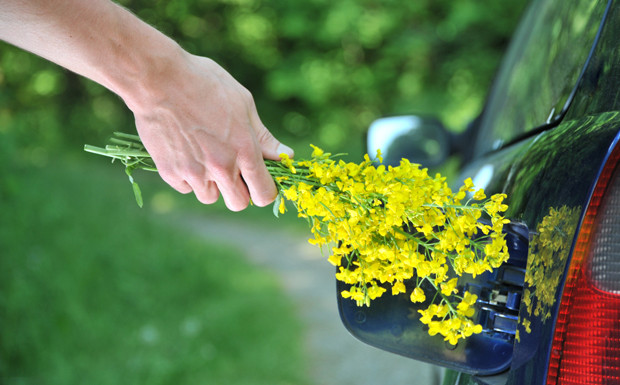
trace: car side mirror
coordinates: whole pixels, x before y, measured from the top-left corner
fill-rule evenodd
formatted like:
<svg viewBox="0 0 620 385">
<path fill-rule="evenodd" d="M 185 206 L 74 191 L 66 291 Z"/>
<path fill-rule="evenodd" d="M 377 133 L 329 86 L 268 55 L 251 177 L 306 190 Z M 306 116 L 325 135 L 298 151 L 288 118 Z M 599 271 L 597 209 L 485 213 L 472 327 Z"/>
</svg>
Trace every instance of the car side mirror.
<svg viewBox="0 0 620 385">
<path fill-rule="evenodd" d="M 414 163 L 418 163 L 425 167 L 434 167 L 443 163 L 452 152 L 452 136 L 446 129 L 441 122 L 435 119 L 411 115 L 380 118 L 370 125 L 367 135 L 367 152 L 372 159 L 376 156 L 377 150 L 381 150 L 384 165 L 398 165 L 403 157 Z"/>
</svg>

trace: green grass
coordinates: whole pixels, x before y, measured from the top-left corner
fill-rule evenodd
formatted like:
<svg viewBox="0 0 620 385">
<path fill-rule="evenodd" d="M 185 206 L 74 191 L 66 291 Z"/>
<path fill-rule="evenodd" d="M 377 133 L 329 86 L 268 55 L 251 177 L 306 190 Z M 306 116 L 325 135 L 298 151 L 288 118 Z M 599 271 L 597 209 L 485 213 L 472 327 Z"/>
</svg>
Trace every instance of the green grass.
<svg viewBox="0 0 620 385">
<path fill-rule="evenodd" d="M 78 164 L 60 161 L 49 162 L 45 167 L 26 166 L 5 154 L 0 165 L 0 384 L 307 384 L 300 344 L 300 327 L 287 300 L 271 275 L 248 265 L 239 253 L 226 244 L 208 243 L 156 221 L 147 208 L 140 210 L 133 200 L 131 188 L 122 171 L 95 160 Z"/>
</svg>

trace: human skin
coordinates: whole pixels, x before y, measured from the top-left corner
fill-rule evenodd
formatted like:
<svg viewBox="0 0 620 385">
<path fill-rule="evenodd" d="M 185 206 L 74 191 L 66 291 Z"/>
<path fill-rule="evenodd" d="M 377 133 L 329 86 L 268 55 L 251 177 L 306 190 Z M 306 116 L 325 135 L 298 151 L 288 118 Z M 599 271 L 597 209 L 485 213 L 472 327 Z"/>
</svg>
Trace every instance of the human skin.
<svg viewBox="0 0 620 385">
<path fill-rule="evenodd" d="M 0 39 L 40 56 L 102 85 L 118 95 L 133 113 L 138 134 L 154 161 L 163 180 L 181 193 L 194 192 L 198 200 L 206 204 L 215 203 L 221 193 L 228 208 L 236 212 L 246 208 L 251 200 L 253 204 L 264 206 L 272 202 L 278 194 L 275 185 L 264 164 L 263 159 L 278 160 L 281 153 L 293 154 L 292 150 L 275 139 L 260 120 L 251 94 L 220 66 L 211 59 L 190 54 L 172 40 L 139 19 L 129 11 L 109 0 L 0 0 Z"/>
</svg>

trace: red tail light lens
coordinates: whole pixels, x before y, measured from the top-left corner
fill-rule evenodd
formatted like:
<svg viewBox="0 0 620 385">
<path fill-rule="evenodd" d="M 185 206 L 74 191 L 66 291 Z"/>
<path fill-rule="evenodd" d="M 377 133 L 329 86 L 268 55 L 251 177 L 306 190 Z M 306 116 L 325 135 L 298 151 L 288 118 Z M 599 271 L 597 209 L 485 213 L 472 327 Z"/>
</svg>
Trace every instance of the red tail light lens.
<svg viewBox="0 0 620 385">
<path fill-rule="evenodd" d="M 617 146 L 609 157 L 599 178 L 579 232 L 560 305 L 558 318 L 554 335 L 546 385 L 598 384 L 603 385 L 620 384 L 620 167 L 617 167 L 620 156 L 620 147 Z"/>
</svg>

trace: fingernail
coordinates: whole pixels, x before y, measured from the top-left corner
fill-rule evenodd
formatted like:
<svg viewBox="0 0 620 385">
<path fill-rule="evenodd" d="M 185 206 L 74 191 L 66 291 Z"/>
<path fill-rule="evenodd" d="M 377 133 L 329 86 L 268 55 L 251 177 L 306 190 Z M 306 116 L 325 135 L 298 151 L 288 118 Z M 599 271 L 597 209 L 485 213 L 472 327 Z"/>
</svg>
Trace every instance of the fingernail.
<svg viewBox="0 0 620 385">
<path fill-rule="evenodd" d="M 280 143 L 278 146 L 277 151 L 278 155 L 284 153 L 286 153 L 289 157 L 293 157 L 294 155 L 294 151 L 289 147 L 285 145 Z"/>
</svg>

